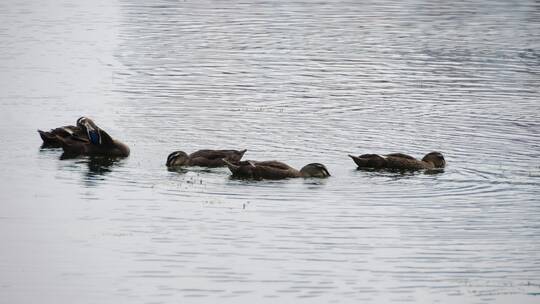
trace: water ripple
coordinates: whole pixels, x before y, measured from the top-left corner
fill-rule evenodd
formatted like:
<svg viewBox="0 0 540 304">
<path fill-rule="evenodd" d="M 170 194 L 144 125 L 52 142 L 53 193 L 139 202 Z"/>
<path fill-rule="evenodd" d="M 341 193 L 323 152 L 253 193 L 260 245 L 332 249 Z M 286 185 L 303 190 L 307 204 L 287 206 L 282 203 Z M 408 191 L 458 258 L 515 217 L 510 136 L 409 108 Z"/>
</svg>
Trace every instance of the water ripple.
<svg viewBox="0 0 540 304">
<path fill-rule="evenodd" d="M 403 302 L 536 302 L 540 284 L 538 205 L 540 129 L 539 72 L 540 7 L 536 1 L 472 1 L 453 3 L 410 1 L 232 1 L 101 1 L 75 4 L 62 1 L 47 4 L 47 9 L 26 1 L 7 0 L 0 7 L 0 79 L 4 80 L 0 101 L 1 142 L 7 146 L 0 160 L 3 166 L 0 196 L 2 257 L 0 288 L 6 301 L 115 303 L 135 301 L 173 303 L 183 298 L 190 303 L 225 302 L 273 303 L 277 301 L 358 303 Z M 297 168 L 313 161 L 326 164 L 333 177 L 325 180 L 244 181 L 230 178 L 228 168 L 167 170 L 163 162 L 174 149 L 189 152 L 205 148 L 248 149 L 246 159 L 284 161 Z M 128 159 L 107 161 L 90 158 L 60 159 L 60 149 L 40 150 L 35 130 L 70 123 L 81 115 L 89 115 L 113 135 L 130 144 L 132 154 Z M 346 154 L 403 152 L 420 158 L 434 149 L 443 152 L 449 166 L 439 174 L 359 171 Z"/>
</svg>

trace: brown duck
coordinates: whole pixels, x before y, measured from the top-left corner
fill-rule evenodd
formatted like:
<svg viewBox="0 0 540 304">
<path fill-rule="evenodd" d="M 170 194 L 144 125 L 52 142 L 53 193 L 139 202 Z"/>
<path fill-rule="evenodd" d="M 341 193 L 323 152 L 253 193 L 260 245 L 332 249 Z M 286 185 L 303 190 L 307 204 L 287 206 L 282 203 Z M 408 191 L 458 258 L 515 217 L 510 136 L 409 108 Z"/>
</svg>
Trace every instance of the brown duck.
<svg viewBox="0 0 540 304">
<path fill-rule="evenodd" d="M 243 161 L 235 164 L 225 160 L 225 162 L 232 173 L 234 177 L 253 179 L 280 179 L 291 178 L 306 177 L 304 178 L 313 177 L 323 178 L 331 176 L 330 175 L 327 169 L 323 164 L 317 163 L 310 163 L 299 170 L 295 169 L 284 163 L 277 161 Z"/>
<path fill-rule="evenodd" d="M 109 134 L 100 128 L 90 119 L 86 117 L 82 117 L 77 120 L 76 126 L 64 126 L 47 131 L 37 130 L 43 141 L 43 147 L 62 147 L 65 153 L 72 155 L 95 155 L 117 157 L 127 157 L 131 151 L 128 146 L 121 142 L 112 138 Z"/>
<path fill-rule="evenodd" d="M 92 128 L 96 128 L 95 123 L 94 126 L 90 125 L 91 119 L 89 123 L 86 117 L 82 117 L 77 120 L 75 127 L 74 125 L 63 126 L 47 131 L 38 130 L 38 132 L 43 141 L 43 147 L 60 148 L 62 147 L 61 139 L 73 136 L 80 138 L 88 139 L 88 131 Z M 84 123 L 89 124 L 90 128 L 88 130 L 84 125 Z"/>
<path fill-rule="evenodd" d="M 166 166 L 170 167 L 189 166 L 214 167 L 222 167 L 226 165 L 224 159 L 234 163 L 239 162 L 247 150 L 213 150 L 205 149 L 194 152 L 188 155 L 188 154 L 182 151 L 177 151 L 173 152 L 167 157 Z"/>
<path fill-rule="evenodd" d="M 349 155 L 353 160 L 357 164 L 358 168 L 386 169 L 393 170 L 422 170 L 427 169 L 427 170 L 444 168 L 446 164 L 444 157 L 440 152 L 431 152 L 427 154 L 420 160 L 408 155 L 400 153 L 396 153 L 384 155 L 372 154 L 365 154 L 358 156 Z"/>
</svg>

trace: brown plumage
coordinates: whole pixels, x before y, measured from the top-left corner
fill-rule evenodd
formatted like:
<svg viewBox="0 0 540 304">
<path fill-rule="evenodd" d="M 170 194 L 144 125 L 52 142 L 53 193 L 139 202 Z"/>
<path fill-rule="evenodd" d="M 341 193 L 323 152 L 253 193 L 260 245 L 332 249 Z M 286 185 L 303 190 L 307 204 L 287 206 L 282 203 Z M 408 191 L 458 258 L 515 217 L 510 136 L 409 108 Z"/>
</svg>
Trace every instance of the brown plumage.
<svg viewBox="0 0 540 304">
<path fill-rule="evenodd" d="M 82 117 L 77 120 L 76 126 L 66 126 L 57 128 L 47 131 L 37 130 L 43 141 L 43 147 L 62 147 L 65 153 L 72 155 L 96 155 L 118 157 L 127 157 L 130 152 L 129 147 L 123 143 L 114 139 L 106 132 L 100 128 L 90 119 L 86 117 Z"/>
<path fill-rule="evenodd" d="M 66 126 L 60 127 L 46 131 L 38 130 L 38 132 L 43 141 L 43 147 L 59 148 L 62 147 L 60 138 L 65 138 L 69 137 L 73 135 L 80 138 L 87 138 L 86 132 L 82 128 L 75 126 L 70 125 Z"/>
<path fill-rule="evenodd" d="M 188 154 L 182 151 L 177 151 L 170 153 L 165 164 L 169 167 L 190 166 L 213 167 L 221 167 L 225 166 L 224 159 L 234 163 L 239 162 L 247 150 L 216 150 L 205 149 Z"/>
<path fill-rule="evenodd" d="M 305 166 L 299 170 L 295 169 L 284 163 L 277 161 L 244 161 L 236 163 L 237 164 L 226 161 L 225 162 L 232 173 L 234 177 L 253 179 L 279 179 L 305 177 L 317 177 L 321 178 L 331 176 L 325 166 L 319 163 L 312 163 Z"/>
<path fill-rule="evenodd" d="M 349 155 L 353 160 L 357 164 L 358 168 L 384 169 L 395 170 L 416 170 L 445 168 L 446 163 L 442 154 L 438 152 L 431 152 L 427 154 L 420 160 L 408 155 L 400 153 L 395 153 L 386 155 L 370 154 L 365 154 L 358 156 Z"/>
</svg>

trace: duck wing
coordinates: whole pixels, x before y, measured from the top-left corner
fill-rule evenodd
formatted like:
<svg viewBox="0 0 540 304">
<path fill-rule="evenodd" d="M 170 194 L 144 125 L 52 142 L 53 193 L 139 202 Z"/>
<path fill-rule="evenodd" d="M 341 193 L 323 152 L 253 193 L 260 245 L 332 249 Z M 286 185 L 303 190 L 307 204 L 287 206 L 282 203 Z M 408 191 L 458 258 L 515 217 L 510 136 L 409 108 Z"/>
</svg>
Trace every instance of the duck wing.
<svg viewBox="0 0 540 304">
<path fill-rule="evenodd" d="M 281 179 L 300 176 L 299 171 L 295 169 L 284 163 L 277 161 L 263 161 L 261 162 L 255 162 L 253 170 L 253 177 L 260 179 Z"/>
<path fill-rule="evenodd" d="M 86 137 L 92 144 L 97 145 L 102 145 L 106 147 L 112 147 L 115 143 L 111 136 L 105 131 L 96 125 L 90 118 L 86 117 L 82 117 L 77 120 L 77 125 L 82 131 L 86 133 Z M 84 137 L 83 135 L 78 137 Z"/>
<path fill-rule="evenodd" d="M 386 157 L 398 157 L 408 159 L 415 160 L 417 159 L 409 155 L 401 153 L 390 153 L 392 154 L 387 154 Z"/>
<path fill-rule="evenodd" d="M 364 155 L 357 156 L 349 155 L 357 165 L 360 168 L 385 168 L 387 165 L 387 158 L 384 157 L 377 154 L 362 154 Z"/>
<path fill-rule="evenodd" d="M 301 174 L 297 170 L 281 162 L 275 161 L 254 161 L 250 160 L 233 163 L 225 159 L 222 161 L 224 161 L 235 177 L 238 177 L 252 179 L 280 179 L 292 177 L 297 177 Z"/>
<path fill-rule="evenodd" d="M 67 138 L 74 135 L 78 136 L 84 134 L 81 129 L 75 126 L 67 125 L 69 126 L 64 126 L 53 129 L 46 131 L 38 130 L 38 132 L 43 141 L 44 145 L 57 147 L 61 147 L 61 144 L 57 137 L 63 138 Z"/>
<path fill-rule="evenodd" d="M 211 158 L 213 159 L 202 157 L 197 157 L 193 158 L 189 158 L 189 164 L 190 166 L 211 167 L 221 167 L 226 165 L 224 161 L 225 158 Z"/>
<path fill-rule="evenodd" d="M 425 163 L 414 158 L 410 158 L 398 157 L 391 156 L 387 157 L 387 168 L 389 169 L 402 170 L 420 170 L 425 168 L 426 167 Z"/>
<path fill-rule="evenodd" d="M 101 145 L 103 145 L 109 147 L 114 146 L 115 143 L 112 137 L 106 132 L 100 128 L 98 128 L 99 134 L 99 136 L 101 140 Z"/>
<path fill-rule="evenodd" d="M 218 159 L 220 160 L 224 158 L 228 159 L 232 161 L 239 161 L 245 152 L 246 150 L 239 151 L 235 150 L 216 150 L 204 149 L 192 153 L 188 156 L 192 159 L 199 158 L 204 158 L 213 160 L 214 159 Z"/>
<path fill-rule="evenodd" d="M 65 153 L 69 154 L 70 155 L 79 155 L 83 154 L 87 151 L 87 147 L 90 143 L 88 139 L 83 138 L 75 136 L 63 137 L 65 138 L 61 137 L 58 136 L 57 138 L 59 142 Z"/>
<path fill-rule="evenodd" d="M 294 169 L 285 163 L 273 160 L 270 161 L 259 161 L 255 162 L 251 161 L 256 165 L 254 166 L 260 167 L 271 168 L 277 170 L 287 170 Z"/>
<path fill-rule="evenodd" d="M 83 130 L 86 134 L 87 138 L 89 139 L 91 143 L 95 145 L 99 145 L 102 144 L 101 131 L 99 127 L 89 118 L 85 117 L 82 117 L 77 120 L 77 126 Z"/>
</svg>

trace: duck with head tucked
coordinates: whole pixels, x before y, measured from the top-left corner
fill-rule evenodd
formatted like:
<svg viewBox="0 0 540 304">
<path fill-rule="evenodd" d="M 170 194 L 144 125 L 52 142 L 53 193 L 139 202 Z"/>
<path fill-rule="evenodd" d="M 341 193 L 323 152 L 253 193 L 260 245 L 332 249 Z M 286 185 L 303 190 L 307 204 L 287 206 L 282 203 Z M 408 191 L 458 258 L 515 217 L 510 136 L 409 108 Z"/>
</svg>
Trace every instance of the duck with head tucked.
<svg viewBox="0 0 540 304">
<path fill-rule="evenodd" d="M 121 142 L 112 138 L 109 134 L 100 128 L 89 118 L 82 117 L 77 120 L 76 126 L 64 126 L 47 131 L 37 130 L 43 141 L 43 147 L 62 147 L 65 153 L 72 155 L 83 155 L 121 157 L 125 157 L 129 156 L 130 150 L 128 146 Z"/>
<path fill-rule="evenodd" d="M 95 129 L 94 126 L 90 125 L 91 120 L 89 121 L 87 117 L 82 117 L 77 120 L 76 125 L 69 125 L 60 127 L 47 131 L 37 130 L 39 134 L 43 141 L 43 147 L 50 148 L 61 148 L 62 144 L 61 139 L 66 138 L 71 136 L 75 136 L 79 138 L 83 138 L 88 139 L 88 133 L 85 124 L 87 124 L 91 129 Z"/>
<path fill-rule="evenodd" d="M 317 163 L 310 163 L 299 170 L 295 169 L 284 163 L 277 161 L 253 161 L 249 160 L 236 163 L 232 163 L 225 160 L 225 162 L 232 173 L 233 177 L 249 179 L 274 179 L 297 178 L 301 177 L 308 178 L 313 177 L 322 178 L 329 177 L 330 175 L 327 169 L 323 164 Z"/>
<path fill-rule="evenodd" d="M 427 154 L 420 160 L 408 155 L 400 153 L 396 153 L 384 155 L 372 154 L 365 154 L 358 156 L 349 155 L 357 165 L 359 169 L 364 169 L 366 168 L 373 169 L 401 170 L 406 171 L 443 169 L 445 167 L 446 163 L 443 155 L 439 152 L 431 152 Z"/>
<path fill-rule="evenodd" d="M 226 165 L 224 160 L 234 163 L 239 162 L 247 150 L 214 150 L 205 149 L 188 154 L 183 151 L 177 151 L 170 153 L 167 158 L 166 165 L 168 167 L 194 166 L 207 167 L 222 167 Z"/>
</svg>

